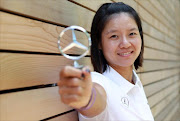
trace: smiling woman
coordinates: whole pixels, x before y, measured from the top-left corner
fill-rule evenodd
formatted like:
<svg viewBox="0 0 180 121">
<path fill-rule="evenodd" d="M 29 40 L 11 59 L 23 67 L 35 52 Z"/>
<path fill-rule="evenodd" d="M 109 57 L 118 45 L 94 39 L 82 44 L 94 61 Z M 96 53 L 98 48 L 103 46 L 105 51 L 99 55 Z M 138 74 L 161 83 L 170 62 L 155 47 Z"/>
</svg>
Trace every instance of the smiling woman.
<svg viewBox="0 0 180 121">
<path fill-rule="evenodd" d="M 60 71 L 59 92 L 61 96 L 62 102 L 72 107 L 76 108 L 79 113 L 79 117 L 80 121 L 110 121 L 117 120 L 121 121 L 126 120 L 147 120 L 154 121 L 146 96 L 144 92 L 142 84 L 136 73 L 133 69 L 133 65 L 137 70 L 139 66 L 142 66 L 143 52 L 144 47 L 143 42 L 143 33 L 141 25 L 141 21 L 138 15 L 134 9 L 128 5 L 121 2 L 118 3 L 106 3 L 101 6 L 97 11 L 92 22 L 91 33 L 92 46 L 91 47 L 91 59 L 95 72 L 91 72 L 86 66 L 81 70 L 68 66 Z"/>
</svg>

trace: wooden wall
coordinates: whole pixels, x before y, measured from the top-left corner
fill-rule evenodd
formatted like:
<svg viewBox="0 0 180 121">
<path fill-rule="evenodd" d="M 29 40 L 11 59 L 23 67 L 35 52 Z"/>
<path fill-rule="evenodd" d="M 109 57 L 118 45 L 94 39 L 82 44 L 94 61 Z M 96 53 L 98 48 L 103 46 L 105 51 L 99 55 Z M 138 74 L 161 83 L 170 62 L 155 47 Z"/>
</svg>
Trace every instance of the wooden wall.
<svg viewBox="0 0 180 121">
<path fill-rule="evenodd" d="M 0 120 L 7 121 L 33 120 L 72 121 L 78 121 L 77 115 L 76 111 L 60 102 L 60 98 L 58 94 L 58 89 L 56 85 L 55 88 L 52 84 L 57 82 L 59 78 L 58 75 L 61 68 L 65 65 L 72 64 L 72 61 L 64 58 L 59 52 L 57 48 L 57 38 L 60 32 L 66 27 L 72 25 L 80 25 L 90 32 L 91 23 L 95 12 L 102 3 L 107 2 L 118 2 L 122 1 L 132 6 L 139 14 L 142 19 L 144 34 L 145 47 L 144 60 L 144 66 L 137 71 L 138 74 L 142 81 L 154 117 L 156 121 L 169 120 L 179 107 L 180 73 L 180 4 L 179 0 L 68 0 L 0 0 L 0 82 Z M 91 66 L 89 56 L 88 56 L 80 60 L 80 63 Z M 79 54 L 79 51 L 74 50 L 69 53 L 73 54 Z M 71 33 L 67 33 L 67 40 L 71 37 Z M 64 46 L 69 41 L 63 41 Z"/>
</svg>

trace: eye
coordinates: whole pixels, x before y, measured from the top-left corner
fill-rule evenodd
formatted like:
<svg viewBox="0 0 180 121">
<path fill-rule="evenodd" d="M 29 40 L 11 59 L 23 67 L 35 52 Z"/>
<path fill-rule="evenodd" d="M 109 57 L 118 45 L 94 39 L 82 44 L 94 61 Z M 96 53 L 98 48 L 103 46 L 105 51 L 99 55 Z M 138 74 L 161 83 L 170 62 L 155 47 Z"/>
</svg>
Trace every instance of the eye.
<svg viewBox="0 0 180 121">
<path fill-rule="evenodd" d="M 129 34 L 130 36 L 137 35 L 137 34 L 133 32 Z"/>
<path fill-rule="evenodd" d="M 117 35 L 113 35 L 109 38 L 113 38 L 114 39 L 119 37 Z"/>
</svg>

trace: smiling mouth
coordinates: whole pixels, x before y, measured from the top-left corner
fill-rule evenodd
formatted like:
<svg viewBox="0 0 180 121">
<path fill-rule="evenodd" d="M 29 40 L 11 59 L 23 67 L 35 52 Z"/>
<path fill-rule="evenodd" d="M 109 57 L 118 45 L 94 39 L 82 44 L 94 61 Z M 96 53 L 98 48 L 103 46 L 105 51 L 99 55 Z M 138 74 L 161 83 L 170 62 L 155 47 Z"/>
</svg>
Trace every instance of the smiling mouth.
<svg viewBox="0 0 180 121">
<path fill-rule="evenodd" d="M 123 56 L 127 56 L 131 54 L 132 53 L 134 52 L 132 51 L 130 52 L 122 53 L 118 53 L 118 55 Z"/>
</svg>

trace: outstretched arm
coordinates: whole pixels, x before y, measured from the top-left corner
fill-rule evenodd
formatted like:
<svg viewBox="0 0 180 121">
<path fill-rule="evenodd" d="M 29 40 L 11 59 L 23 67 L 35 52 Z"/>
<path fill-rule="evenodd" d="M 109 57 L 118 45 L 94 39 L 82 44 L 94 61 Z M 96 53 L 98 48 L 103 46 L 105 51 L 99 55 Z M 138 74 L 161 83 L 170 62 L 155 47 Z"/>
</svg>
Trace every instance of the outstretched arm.
<svg viewBox="0 0 180 121">
<path fill-rule="evenodd" d="M 85 67 L 81 70 L 70 66 L 65 66 L 60 72 L 60 79 L 58 83 L 59 89 L 59 93 L 61 97 L 62 102 L 74 108 L 78 111 L 85 116 L 90 117 L 91 117 L 95 116 L 99 114 L 105 109 L 106 105 L 106 93 L 103 87 L 100 85 L 92 82 L 90 71 L 87 67 Z"/>
</svg>

